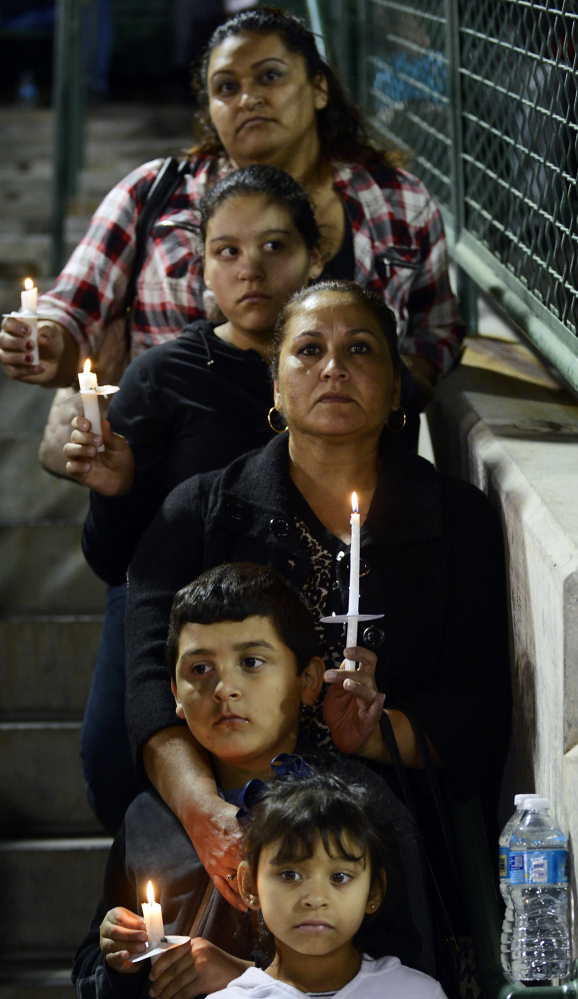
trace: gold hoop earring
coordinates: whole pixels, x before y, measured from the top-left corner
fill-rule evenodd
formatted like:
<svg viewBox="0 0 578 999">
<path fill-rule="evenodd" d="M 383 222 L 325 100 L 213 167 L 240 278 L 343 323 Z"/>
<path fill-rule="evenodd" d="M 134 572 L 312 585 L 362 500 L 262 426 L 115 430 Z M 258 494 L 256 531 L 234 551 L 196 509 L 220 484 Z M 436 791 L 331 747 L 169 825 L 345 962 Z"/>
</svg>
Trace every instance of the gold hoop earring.
<svg viewBox="0 0 578 999">
<path fill-rule="evenodd" d="M 402 420 L 401 425 L 396 427 L 392 427 L 389 422 L 391 417 L 392 413 L 389 414 L 387 419 L 386 424 L 390 432 L 395 434 L 401 432 L 405 428 L 407 421 L 406 412 L 400 405 L 397 409 L 392 411 L 393 412 L 402 413 Z"/>
<path fill-rule="evenodd" d="M 281 418 L 281 415 L 277 409 L 273 406 L 269 411 L 267 415 L 267 421 L 272 431 L 278 434 L 282 434 L 288 430 L 287 426 L 280 428 L 274 425 L 272 419 L 272 414 L 276 413 L 278 418 Z"/>
</svg>

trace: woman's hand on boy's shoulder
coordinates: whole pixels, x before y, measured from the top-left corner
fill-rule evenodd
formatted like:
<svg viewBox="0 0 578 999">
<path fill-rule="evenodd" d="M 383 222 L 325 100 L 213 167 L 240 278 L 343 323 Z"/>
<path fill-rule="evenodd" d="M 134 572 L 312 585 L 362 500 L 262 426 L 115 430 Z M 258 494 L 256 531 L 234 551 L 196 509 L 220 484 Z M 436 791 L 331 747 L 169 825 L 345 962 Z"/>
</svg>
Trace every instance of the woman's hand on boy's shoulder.
<svg viewBox="0 0 578 999">
<path fill-rule="evenodd" d="M 149 994 L 157 999 L 192 999 L 196 996 L 221 990 L 250 967 L 250 963 L 232 956 L 205 939 L 198 937 L 162 954 L 151 967 L 150 977 L 151 985 Z"/>
<path fill-rule="evenodd" d="M 141 954 L 145 951 L 147 939 L 145 920 L 124 907 L 117 907 L 108 911 L 100 927 L 100 949 L 110 967 L 117 972 L 132 974 L 141 970 L 140 964 L 130 964 L 130 957 L 135 954 Z"/>
<path fill-rule="evenodd" d="M 385 698 L 377 689 L 374 677 L 377 660 L 375 653 L 362 647 L 353 647 L 343 650 L 346 660 L 355 661 L 359 667 L 354 671 L 345 669 L 345 659 L 339 670 L 331 669 L 325 672 L 324 679 L 329 686 L 323 701 L 323 717 L 330 730 L 333 742 L 340 751 L 380 760 L 382 753 L 382 738 L 379 723 Z"/>
<path fill-rule="evenodd" d="M 237 807 L 227 803 L 215 793 L 213 795 L 197 796 L 193 811 L 182 819 L 200 860 L 220 894 L 233 906 L 244 913 L 248 910 L 237 890 L 236 871 L 243 857 L 242 838 L 242 830 L 236 818 Z"/>
</svg>

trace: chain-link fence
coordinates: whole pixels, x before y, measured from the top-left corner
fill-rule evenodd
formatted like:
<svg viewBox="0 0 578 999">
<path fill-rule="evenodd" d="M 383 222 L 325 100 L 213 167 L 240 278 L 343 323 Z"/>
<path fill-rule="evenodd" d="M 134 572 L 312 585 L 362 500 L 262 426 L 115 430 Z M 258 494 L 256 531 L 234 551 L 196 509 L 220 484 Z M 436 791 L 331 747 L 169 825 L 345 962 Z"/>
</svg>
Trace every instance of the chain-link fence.
<svg viewBox="0 0 578 999">
<path fill-rule="evenodd" d="M 578 92 L 577 77 L 578 15 L 574 0 L 382 0 L 358 0 L 357 93 L 381 142 L 411 151 L 411 169 L 424 180 L 441 205 L 455 240 L 454 252 L 457 263 L 508 308 L 568 380 L 578 388 L 578 196 L 576 182 L 578 162 Z M 334 43 L 340 29 L 333 25 Z"/>
</svg>

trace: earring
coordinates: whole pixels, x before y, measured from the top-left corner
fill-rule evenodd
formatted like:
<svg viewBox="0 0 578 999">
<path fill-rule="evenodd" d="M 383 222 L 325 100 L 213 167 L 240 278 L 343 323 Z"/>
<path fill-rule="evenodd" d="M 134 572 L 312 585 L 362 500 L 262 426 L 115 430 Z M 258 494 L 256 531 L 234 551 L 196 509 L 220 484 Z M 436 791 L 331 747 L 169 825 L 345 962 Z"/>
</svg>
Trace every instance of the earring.
<svg viewBox="0 0 578 999">
<path fill-rule="evenodd" d="M 406 413 L 402 406 L 398 406 L 397 410 L 393 410 L 388 416 L 386 421 L 386 425 L 391 433 L 399 433 L 405 428 L 407 421 Z M 402 420 L 401 425 L 397 426 L 391 426 L 389 422 L 393 412 L 402 413 Z"/>
<path fill-rule="evenodd" d="M 282 418 L 277 409 L 273 406 L 269 411 L 267 415 L 267 421 L 272 431 L 278 434 L 282 434 L 288 430 L 287 426 L 280 428 L 274 425 L 272 418 L 272 414 L 277 414 L 277 418 L 280 419 Z"/>
</svg>

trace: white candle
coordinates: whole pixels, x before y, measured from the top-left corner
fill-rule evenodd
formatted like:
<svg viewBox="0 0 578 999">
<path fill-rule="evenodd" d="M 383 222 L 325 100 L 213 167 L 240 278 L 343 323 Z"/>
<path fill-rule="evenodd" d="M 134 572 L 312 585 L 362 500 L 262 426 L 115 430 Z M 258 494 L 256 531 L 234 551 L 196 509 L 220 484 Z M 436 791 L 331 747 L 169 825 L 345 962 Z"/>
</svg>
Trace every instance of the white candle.
<svg viewBox="0 0 578 999">
<path fill-rule="evenodd" d="M 25 285 L 25 290 L 21 294 L 21 305 L 24 312 L 35 315 L 37 311 L 38 288 L 33 285 L 32 279 L 26 278 L 24 283 Z"/>
<path fill-rule="evenodd" d="M 159 903 L 155 902 L 152 883 L 149 881 L 147 887 L 147 893 L 148 903 L 142 903 L 143 916 L 145 920 L 149 946 L 151 948 L 156 946 L 165 938 L 165 934 L 161 907 Z"/>
<path fill-rule="evenodd" d="M 358 506 L 357 495 L 353 491 L 352 498 L 351 533 L 350 560 L 349 602 L 347 613 L 349 617 L 347 626 L 346 647 L 354 647 L 357 643 L 357 617 L 359 610 L 359 582 L 360 560 L 360 516 Z M 346 659 L 346 669 L 355 670 L 355 662 Z"/>
<path fill-rule="evenodd" d="M 90 420 L 92 433 L 102 435 L 102 430 L 97 390 L 98 388 L 97 375 L 91 371 L 90 359 L 86 359 L 84 370 L 78 374 L 81 395 L 83 403 L 84 413 L 86 419 Z M 104 444 L 101 444 L 97 450 L 102 453 L 105 449 Z"/>
<path fill-rule="evenodd" d="M 25 290 L 21 292 L 21 310 L 20 314 L 26 318 L 26 324 L 29 328 L 30 332 L 30 339 L 34 342 L 33 352 L 33 362 L 36 366 L 39 362 L 37 335 L 38 331 L 37 326 L 38 321 L 37 316 L 37 311 L 38 289 L 33 284 L 32 279 L 26 278 L 24 283 L 25 285 Z"/>
</svg>

